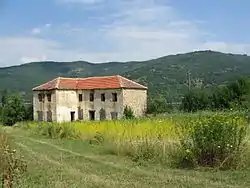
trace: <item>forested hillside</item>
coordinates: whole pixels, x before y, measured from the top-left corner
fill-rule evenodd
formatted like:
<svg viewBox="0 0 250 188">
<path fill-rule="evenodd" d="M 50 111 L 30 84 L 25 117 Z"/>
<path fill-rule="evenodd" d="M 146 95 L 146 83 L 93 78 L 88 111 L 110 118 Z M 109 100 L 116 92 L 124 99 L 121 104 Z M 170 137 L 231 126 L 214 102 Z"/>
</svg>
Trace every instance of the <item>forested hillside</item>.
<svg viewBox="0 0 250 188">
<path fill-rule="evenodd" d="M 172 55 L 163 57 L 147 61 L 135 62 L 112 62 L 97 64 L 82 61 L 72 62 L 35 62 L 22 65 L 2 68 L 0 68 L 0 90 L 8 89 L 12 91 L 18 91 L 23 93 L 29 100 L 32 93 L 31 89 L 36 86 L 54 78 L 59 76 L 72 77 L 81 77 L 119 74 L 127 77 L 147 86 L 148 86 L 150 97 L 157 95 L 161 95 L 171 101 L 179 101 L 183 94 L 188 90 L 188 86 L 193 87 L 211 87 L 226 83 L 241 76 L 246 76 L 250 75 L 250 57 L 245 55 L 226 54 L 212 51 L 198 51 L 184 54 Z"/>
</svg>

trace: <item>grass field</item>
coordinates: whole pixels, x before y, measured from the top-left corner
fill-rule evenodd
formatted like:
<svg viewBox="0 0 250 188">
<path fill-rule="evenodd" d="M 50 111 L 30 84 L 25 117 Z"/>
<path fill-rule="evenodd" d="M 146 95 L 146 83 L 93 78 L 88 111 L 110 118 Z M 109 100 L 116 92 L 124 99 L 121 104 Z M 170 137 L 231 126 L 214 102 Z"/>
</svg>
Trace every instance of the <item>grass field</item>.
<svg viewBox="0 0 250 188">
<path fill-rule="evenodd" d="M 43 188 L 54 187 L 52 188 L 105 187 L 125 187 L 129 188 L 134 187 L 181 187 L 185 188 L 216 187 L 230 187 L 234 188 L 241 187 L 250 187 L 250 168 L 246 168 L 239 170 L 231 170 L 223 171 L 207 168 L 196 168 L 191 170 L 172 168 L 167 165 L 151 162 L 139 164 L 126 155 L 114 155 L 108 152 L 106 148 L 100 144 L 89 144 L 89 138 L 94 129 L 102 133 L 113 130 L 112 134 L 108 134 L 113 141 L 118 140 L 114 133 L 117 131 L 117 127 L 111 127 L 107 128 L 107 125 L 111 125 L 109 121 L 102 124 L 97 122 L 98 127 L 94 125 L 82 128 L 84 133 L 79 138 L 71 139 L 54 139 L 38 134 L 28 129 L 8 127 L 4 129 L 8 134 L 18 152 L 22 154 L 27 162 L 28 168 L 21 181 L 14 187 L 26 188 L 30 187 Z M 118 129 L 123 131 L 123 136 L 125 140 L 136 139 L 140 139 L 150 135 L 150 138 L 155 139 L 154 135 L 150 129 L 149 121 L 144 120 L 136 123 L 141 125 L 141 132 L 137 127 L 128 129 L 128 133 L 117 123 Z M 175 132 L 171 138 L 170 133 L 173 129 L 170 124 L 166 124 L 167 128 L 163 129 L 156 129 L 166 137 L 171 139 L 175 137 Z M 160 124 L 165 121 L 165 123 L 171 120 L 157 120 Z M 76 123 L 77 128 L 81 123 Z M 149 129 L 151 134 L 146 134 Z M 158 128 L 163 127 L 161 124 Z"/>
</svg>

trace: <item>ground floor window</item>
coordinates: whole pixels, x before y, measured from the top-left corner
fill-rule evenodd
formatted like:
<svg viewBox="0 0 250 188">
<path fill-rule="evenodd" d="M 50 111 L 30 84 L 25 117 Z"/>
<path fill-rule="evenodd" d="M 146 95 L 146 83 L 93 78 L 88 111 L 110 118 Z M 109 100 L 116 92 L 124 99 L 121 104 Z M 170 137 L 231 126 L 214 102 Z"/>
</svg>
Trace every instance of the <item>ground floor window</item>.
<svg viewBox="0 0 250 188">
<path fill-rule="evenodd" d="M 83 120 L 83 108 L 82 110 L 79 106 L 78 111 L 78 118 L 79 120 Z"/>
<path fill-rule="evenodd" d="M 103 109 L 101 109 L 99 113 L 100 113 L 100 120 L 105 120 L 106 118 L 106 111 Z"/>
<path fill-rule="evenodd" d="M 116 112 L 111 112 L 111 119 L 114 120 L 118 118 L 118 113 Z"/>
<path fill-rule="evenodd" d="M 38 121 L 43 121 L 43 111 L 37 111 Z"/>
<path fill-rule="evenodd" d="M 47 120 L 48 122 L 52 122 L 52 111 L 47 111 Z"/>
<path fill-rule="evenodd" d="M 92 120 L 90 121 L 95 120 L 95 111 L 91 110 L 89 112 L 89 120 Z"/>
</svg>

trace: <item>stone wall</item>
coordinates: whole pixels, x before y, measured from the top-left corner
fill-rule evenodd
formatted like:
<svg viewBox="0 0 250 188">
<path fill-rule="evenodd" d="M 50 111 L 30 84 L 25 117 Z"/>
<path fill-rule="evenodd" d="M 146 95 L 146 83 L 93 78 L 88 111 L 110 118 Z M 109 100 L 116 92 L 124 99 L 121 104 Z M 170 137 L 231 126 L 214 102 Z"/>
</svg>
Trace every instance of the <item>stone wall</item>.
<svg viewBox="0 0 250 188">
<path fill-rule="evenodd" d="M 42 121 L 47 121 L 49 117 L 48 118 L 48 113 L 51 112 L 52 112 L 52 121 L 56 121 L 57 117 L 56 116 L 56 94 L 55 90 L 51 91 L 34 91 L 33 94 L 33 112 L 34 120 L 36 121 L 40 120 L 38 118 L 38 114 L 41 113 L 42 113 Z M 42 101 L 39 101 L 39 99 L 38 95 L 41 94 L 43 95 Z M 47 94 L 51 94 L 51 101 L 48 101 L 48 99 Z"/>
<path fill-rule="evenodd" d="M 144 116 L 147 108 L 147 90 L 131 89 L 124 89 L 123 92 L 123 106 L 125 107 L 126 105 L 132 109 L 133 111 L 135 116 L 138 117 Z"/>
<path fill-rule="evenodd" d="M 103 90 L 98 90 L 60 90 L 56 90 L 51 92 L 51 102 L 48 102 L 46 95 L 49 92 L 44 92 L 34 91 L 33 99 L 34 107 L 34 120 L 38 120 L 38 111 L 43 111 L 43 121 L 48 121 L 47 112 L 50 111 L 52 112 L 52 120 L 59 122 L 71 121 L 72 115 L 74 120 L 90 120 L 90 115 L 89 111 L 94 111 L 95 116 L 95 120 L 100 120 L 100 116 L 101 117 L 108 120 L 114 118 L 120 119 L 123 115 L 124 108 L 126 105 L 132 108 L 134 112 L 135 116 L 143 116 L 147 107 L 147 91 L 145 90 L 125 89 Z M 39 103 L 38 94 L 45 94 L 44 101 L 40 102 Z M 93 92 L 94 96 L 94 101 L 90 101 L 90 93 Z M 117 93 L 117 101 L 113 101 L 113 93 Z M 101 95 L 105 93 L 105 101 L 101 101 Z M 83 95 L 82 96 L 82 101 L 79 101 L 79 94 Z"/>
<path fill-rule="evenodd" d="M 100 120 L 100 115 L 101 109 L 105 110 L 105 113 L 106 119 L 111 119 L 111 112 L 117 112 L 118 119 L 119 118 L 123 117 L 122 116 L 123 109 L 122 90 L 118 89 L 114 90 L 97 90 L 91 91 L 89 90 L 77 91 L 77 95 L 82 94 L 83 96 L 83 101 L 81 102 L 78 101 L 78 107 L 83 110 L 83 120 L 89 120 L 89 110 L 91 110 L 95 111 L 95 120 Z M 112 101 L 112 93 L 117 93 L 117 101 L 115 102 Z M 94 101 L 90 102 L 90 92 L 94 92 Z M 105 101 L 101 101 L 101 94 L 105 94 Z"/>
</svg>

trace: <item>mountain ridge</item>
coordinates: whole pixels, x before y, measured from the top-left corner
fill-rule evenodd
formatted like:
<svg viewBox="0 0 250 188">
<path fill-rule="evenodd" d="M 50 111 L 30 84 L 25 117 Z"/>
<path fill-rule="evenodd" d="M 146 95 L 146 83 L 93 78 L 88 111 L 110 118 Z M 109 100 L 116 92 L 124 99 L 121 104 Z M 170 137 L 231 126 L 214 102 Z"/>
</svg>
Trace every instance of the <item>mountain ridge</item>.
<svg viewBox="0 0 250 188">
<path fill-rule="evenodd" d="M 168 100 L 173 101 L 178 101 L 188 89 L 188 87 L 185 83 L 188 79 L 188 73 L 190 72 L 192 87 L 205 87 L 205 88 L 217 86 L 228 82 L 241 76 L 246 76 L 250 75 L 250 56 L 237 54 L 217 52 L 218 51 L 205 50 L 201 51 L 197 51 L 165 56 L 149 60 L 143 61 L 113 62 L 93 63 L 86 61 L 59 62 L 55 61 L 46 61 L 25 63 L 25 64 L 6 67 L 0 67 L 0 78 L 1 82 L 0 86 L 0 90 L 7 89 L 25 93 L 26 98 L 31 99 L 32 92 L 32 88 L 56 77 L 83 77 L 96 76 L 119 75 L 126 77 L 148 87 L 150 98 L 162 96 Z"/>
</svg>

